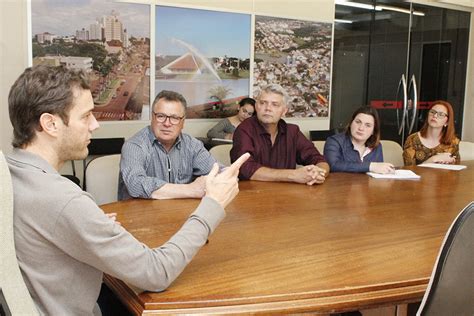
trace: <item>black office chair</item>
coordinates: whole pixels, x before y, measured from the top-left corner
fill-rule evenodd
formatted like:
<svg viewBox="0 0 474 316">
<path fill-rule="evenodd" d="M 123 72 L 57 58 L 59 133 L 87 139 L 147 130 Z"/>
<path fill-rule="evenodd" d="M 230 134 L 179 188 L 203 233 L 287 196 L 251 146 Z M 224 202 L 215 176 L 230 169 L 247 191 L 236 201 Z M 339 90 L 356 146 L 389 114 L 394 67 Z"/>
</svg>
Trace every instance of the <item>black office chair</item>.
<svg viewBox="0 0 474 316">
<path fill-rule="evenodd" d="M 10 310 L 9 309 L 8 305 L 4 296 L 2 289 L 0 287 L 0 316 L 10 316 L 12 315 Z"/>
<path fill-rule="evenodd" d="M 474 202 L 472 202 L 464 208 L 454 221 L 446 235 L 439 254 L 427 289 L 416 316 L 447 315 L 474 315 Z"/>
<path fill-rule="evenodd" d="M 122 137 L 120 138 L 98 138 L 92 139 L 88 146 L 89 154 L 88 158 L 83 160 L 83 190 L 86 190 L 86 170 L 89 163 L 96 157 L 108 155 L 121 154 L 121 150 L 123 145 L 126 139 Z"/>
<path fill-rule="evenodd" d="M 62 176 L 70 180 L 80 187 L 80 180 L 76 175 L 75 161 L 73 160 L 70 161 L 71 165 L 72 174 L 63 174 Z"/>
<path fill-rule="evenodd" d="M 106 155 L 119 154 L 121 153 L 121 149 L 124 143 L 125 138 L 122 137 L 118 138 L 93 138 L 88 146 L 89 155 L 95 155 L 99 156 Z"/>
</svg>

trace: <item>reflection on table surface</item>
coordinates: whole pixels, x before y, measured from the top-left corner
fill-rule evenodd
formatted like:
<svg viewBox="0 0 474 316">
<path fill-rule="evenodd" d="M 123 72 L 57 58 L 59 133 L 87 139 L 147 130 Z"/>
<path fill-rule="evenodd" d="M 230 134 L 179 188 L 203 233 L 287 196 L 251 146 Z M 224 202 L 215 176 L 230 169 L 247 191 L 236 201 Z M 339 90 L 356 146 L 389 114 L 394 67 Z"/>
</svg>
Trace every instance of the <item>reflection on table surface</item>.
<svg viewBox="0 0 474 316">
<path fill-rule="evenodd" d="M 371 178 L 364 174 L 331 174 L 324 185 L 309 186 L 287 183 L 269 183 L 253 181 L 240 181 L 240 193 L 227 209 L 227 216 L 183 273 L 167 290 L 161 293 L 146 292 L 137 294 L 121 281 L 107 275 L 106 282 L 136 314 L 151 311 L 159 313 L 304 312 L 333 312 L 375 306 L 420 301 L 423 295 L 444 235 L 457 214 L 474 198 L 474 162 L 465 162 L 468 168 L 461 171 L 442 170 L 416 167 L 409 168 L 421 176 L 420 180 L 384 180 Z M 198 204 L 199 200 L 133 200 L 103 205 L 105 212 L 118 212 L 118 221 L 139 240 L 151 247 L 158 247 L 175 233 Z"/>
</svg>

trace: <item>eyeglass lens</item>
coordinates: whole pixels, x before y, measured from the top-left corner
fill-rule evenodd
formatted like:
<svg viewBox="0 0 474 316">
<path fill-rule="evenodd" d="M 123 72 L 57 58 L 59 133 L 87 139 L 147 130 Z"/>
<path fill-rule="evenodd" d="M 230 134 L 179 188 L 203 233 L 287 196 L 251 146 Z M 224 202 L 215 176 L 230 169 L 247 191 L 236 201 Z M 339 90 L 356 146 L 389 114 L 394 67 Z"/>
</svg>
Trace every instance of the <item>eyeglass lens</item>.
<svg viewBox="0 0 474 316">
<path fill-rule="evenodd" d="M 155 117 L 158 122 L 163 123 L 169 118 L 170 123 L 176 125 L 174 124 L 178 124 L 181 121 L 182 117 L 174 116 L 169 116 L 165 114 L 161 113 L 152 113 L 156 116 Z"/>
<path fill-rule="evenodd" d="M 434 116 L 437 116 L 441 118 L 447 117 L 448 116 L 447 113 L 441 112 L 439 112 L 435 110 L 431 110 L 428 112 Z"/>
</svg>

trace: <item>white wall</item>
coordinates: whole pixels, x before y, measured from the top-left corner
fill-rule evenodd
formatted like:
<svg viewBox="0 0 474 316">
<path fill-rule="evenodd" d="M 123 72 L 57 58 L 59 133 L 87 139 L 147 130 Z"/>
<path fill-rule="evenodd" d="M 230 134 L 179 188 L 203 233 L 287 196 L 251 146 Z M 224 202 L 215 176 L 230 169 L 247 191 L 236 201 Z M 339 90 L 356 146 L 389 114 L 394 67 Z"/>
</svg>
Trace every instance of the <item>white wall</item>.
<svg viewBox="0 0 474 316">
<path fill-rule="evenodd" d="M 0 104 L 0 149 L 6 152 L 10 151 L 10 145 L 12 129 L 8 117 L 8 106 L 7 97 L 10 86 L 28 64 L 28 28 L 26 0 L 0 0 L 0 79 L 0 89 L 1 93 Z M 334 0 L 326 0 L 310 1 L 304 0 L 282 1 L 252 0 L 199 0 L 163 0 L 156 2 L 161 4 L 184 5 L 195 7 L 199 4 L 200 8 L 218 9 L 245 12 L 266 15 L 281 16 L 331 22 L 334 15 Z M 472 123 L 474 116 L 474 65 L 474 20 L 471 24 L 471 34 L 467 90 L 466 92 L 463 139 L 474 141 L 474 127 Z M 136 121 L 132 122 L 103 122 L 93 137 L 128 137 L 148 123 Z M 204 136 L 209 127 L 215 124 L 215 120 L 186 120 L 184 131 L 195 136 Z M 309 130 L 328 129 L 330 120 L 323 118 L 314 119 L 293 119 L 288 121 L 298 124 L 306 134 Z"/>
<path fill-rule="evenodd" d="M 7 97 L 10 86 L 28 64 L 28 60 L 27 9 L 26 0 L 0 0 L 1 24 L 1 34 L 0 38 L 1 48 L 0 60 L 7 62 L 1 62 L 1 86 L 2 96 L 0 101 L 1 125 L 1 149 L 9 152 L 12 129 L 8 117 L 8 108 Z M 266 15 L 281 16 L 331 22 L 334 15 L 334 0 L 321 0 L 310 2 L 306 0 L 280 1 L 254 0 L 229 0 L 225 1 L 217 0 L 211 1 L 181 0 L 165 1 L 155 1 L 159 4 L 184 5 L 191 7 L 225 10 Z M 101 122 L 101 128 L 94 133 L 93 137 L 129 137 L 141 128 L 150 123 L 143 121 L 134 121 L 132 122 Z M 215 124 L 217 120 L 203 119 L 194 120 L 188 119 L 185 123 L 184 131 L 195 136 L 205 136 L 207 130 Z M 311 119 L 292 119 L 288 121 L 299 124 L 301 129 L 308 135 L 309 130 L 329 129 L 329 118 L 313 118 Z"/>
</svg>

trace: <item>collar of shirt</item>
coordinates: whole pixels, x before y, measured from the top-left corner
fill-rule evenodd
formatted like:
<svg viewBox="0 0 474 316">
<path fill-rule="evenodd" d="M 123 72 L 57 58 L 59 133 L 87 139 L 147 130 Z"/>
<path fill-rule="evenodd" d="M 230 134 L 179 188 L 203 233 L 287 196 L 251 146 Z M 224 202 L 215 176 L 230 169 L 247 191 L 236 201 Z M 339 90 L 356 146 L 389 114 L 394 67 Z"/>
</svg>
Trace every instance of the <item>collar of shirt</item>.
<svg viewBox="0 0 474 316">
<path fill-rule="evenodd" d="M 286 134 L 287 128 L 287 123 L 282 119 L 280 119 L 277 126 L 278 130 L 278 135 L 282 135 Z M 258 119 L 256 115 L 253 117 L 249 119 L 255 119 L 256 123 L 257 121 L 257 126 L 259 134 L 262 135 L 262 134 L 266 134 L 270 135 Z"/>
<path fill-rule="evenodd" d="M 49 163 L 40 156 L 23 149 L 18 148 L 14 148 L 11 153 L 8 157 L 10 161 L 15 161 L 22 164 L 31 166 L 36 169 L 40 169 L 43 173 L 53 173 L 58 174 L 58 171 L 53 168 Z"/>
<path fill-rule="evenodd" d="M 363 162 L 365 157 L 369 154 L 371 153 L 372 149 L 373 148 L 366 147 L 364 152 L 361 158 L 362 163 Z"/>
<path fill-rule="evenodd" d="M 361 157 L 359 151 L 355 149 L 354 144 L 353 144 L 350 136 L 346 134 L 345 135 L 345 140 L 346 146 L 349 146 L 351 150 L 355 151 L 359 157 L 362 162 L 363 162 L 365 157 L 372 152 L 373 148 L 370 148 L 366 146 L 364 152 Z"/>
</svg>

